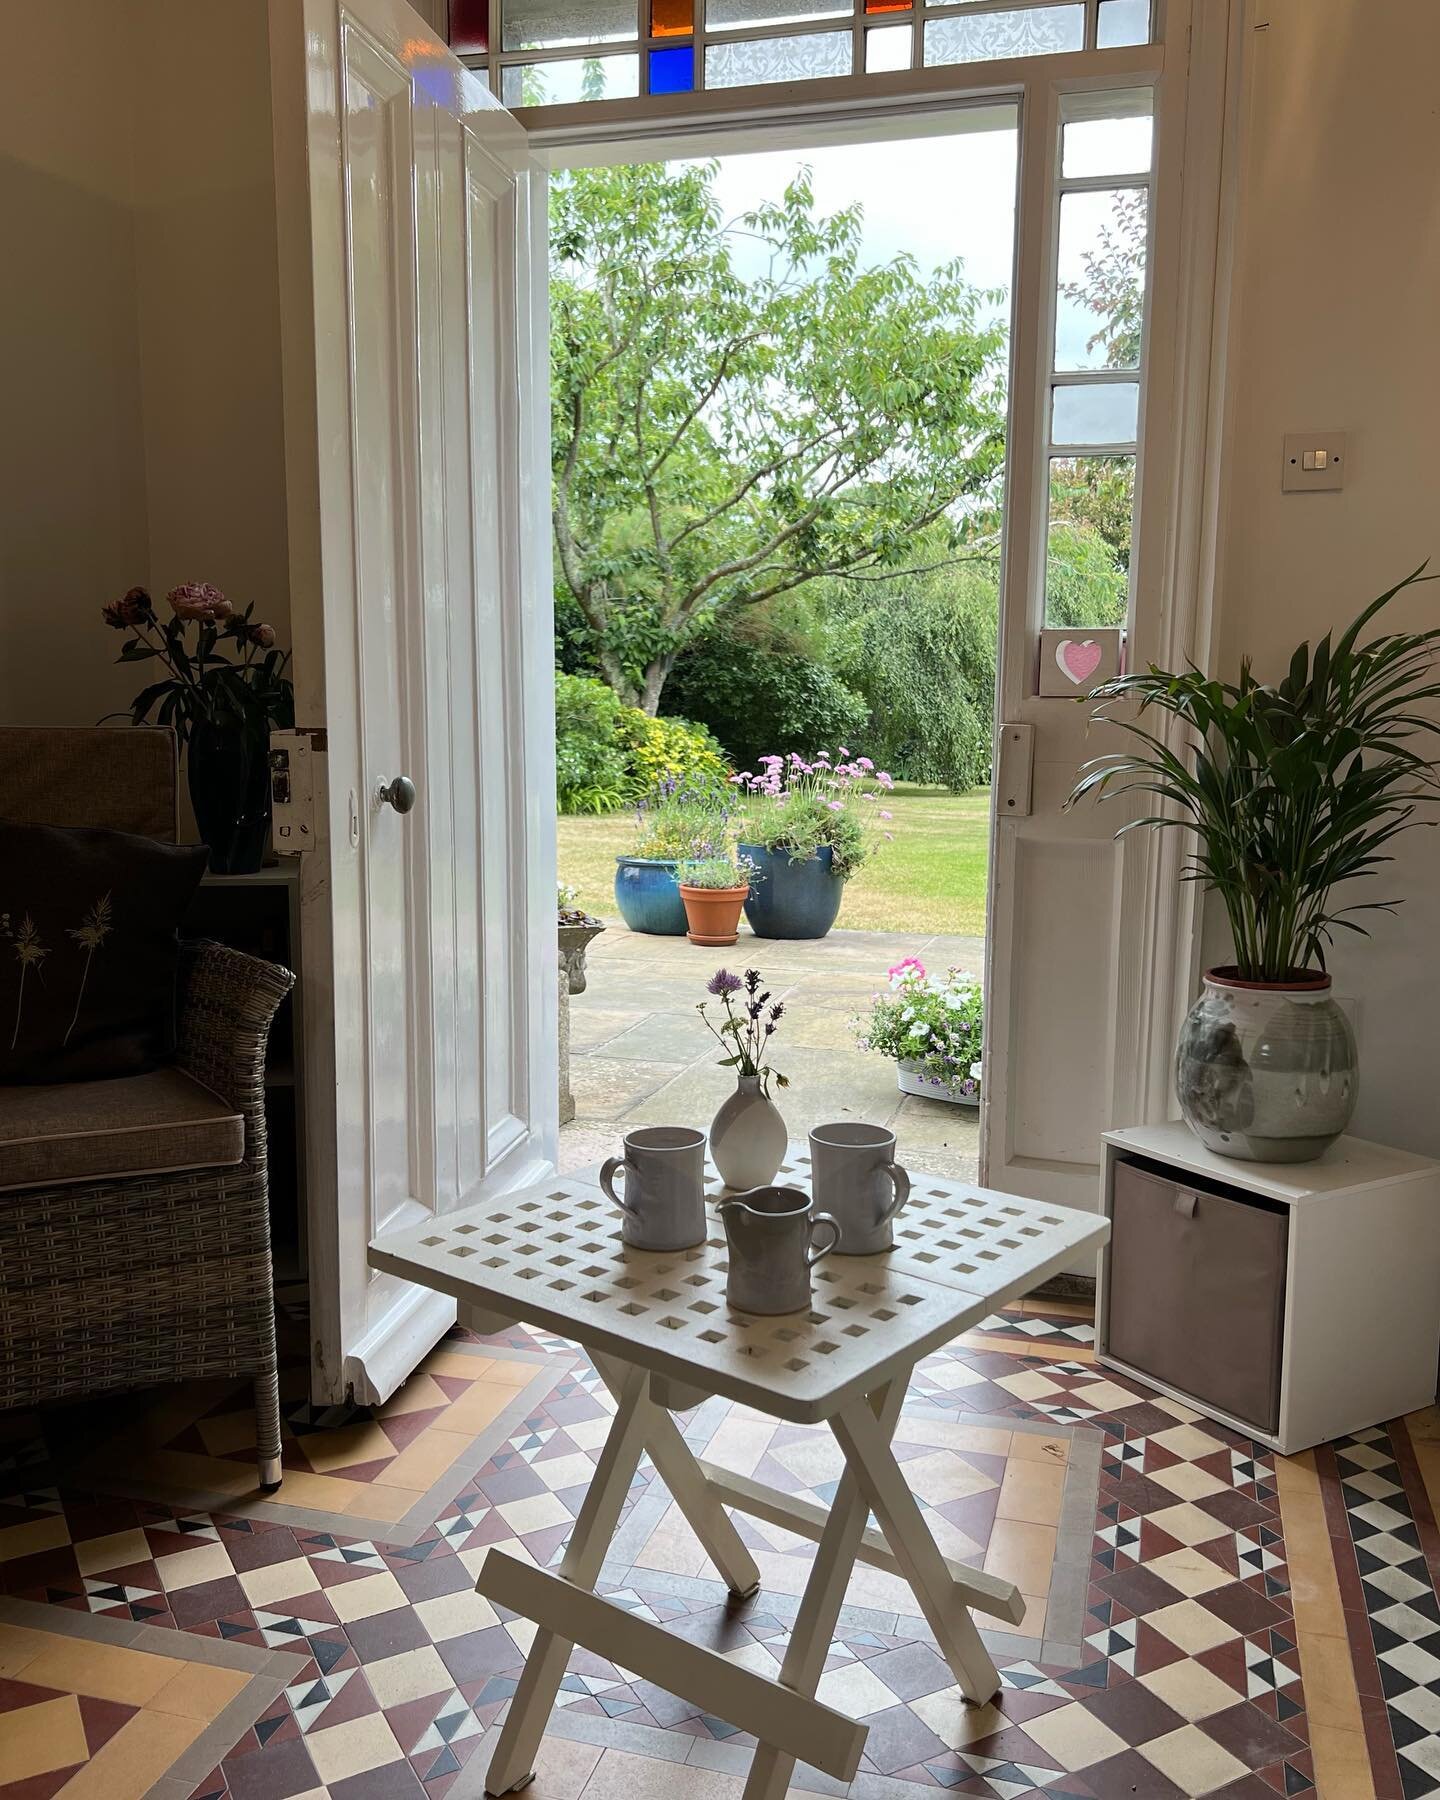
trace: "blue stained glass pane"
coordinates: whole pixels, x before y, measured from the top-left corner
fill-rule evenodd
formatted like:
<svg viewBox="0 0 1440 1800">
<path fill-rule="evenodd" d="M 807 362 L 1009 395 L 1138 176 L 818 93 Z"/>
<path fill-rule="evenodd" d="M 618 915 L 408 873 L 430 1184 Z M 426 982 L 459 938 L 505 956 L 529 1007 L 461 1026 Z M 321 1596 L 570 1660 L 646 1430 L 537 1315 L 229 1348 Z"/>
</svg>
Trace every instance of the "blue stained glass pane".
<svg viewBox="0 0 1440 1800">
<path fill-rule="evenodd" d="M 683 93 L 694 91 L 694 49 L 692 44 L 653 49 L 649 55 L 649 90 L 652 95 Z"/>
</svg>

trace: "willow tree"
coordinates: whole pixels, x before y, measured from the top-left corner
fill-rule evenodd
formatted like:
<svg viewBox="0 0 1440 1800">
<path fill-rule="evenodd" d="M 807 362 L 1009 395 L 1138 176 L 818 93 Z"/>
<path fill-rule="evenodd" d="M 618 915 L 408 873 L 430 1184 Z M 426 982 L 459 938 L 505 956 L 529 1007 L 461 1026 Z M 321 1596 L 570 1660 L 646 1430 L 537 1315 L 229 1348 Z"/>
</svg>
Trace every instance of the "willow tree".
<svg viewBox="0 0 1440 1800">
<path fill-rule="evenodd" d="M 552 237 L 554 520 L 558 587 L 581 611 L 599 673 L 625 700 L 654 714 L 675 656 L 718 610 L 753 605 L 818 579 L 861 580 L 917 570 L 916 542 L 941 523 L 961 558 L 965 501 L 991 492 L 1004 455 L 1003 328 L 985 318 L 991 298 L 968 284 L 958 261 L 925 276 L 908 257 L 866 267 L 859 207 L 817 216 L 808 173 L 800 173 L 778 201 L 726 222 L 713 195 L 714 165 L 642 165 L 571 172 L 553 190 Z"/>
</svg>

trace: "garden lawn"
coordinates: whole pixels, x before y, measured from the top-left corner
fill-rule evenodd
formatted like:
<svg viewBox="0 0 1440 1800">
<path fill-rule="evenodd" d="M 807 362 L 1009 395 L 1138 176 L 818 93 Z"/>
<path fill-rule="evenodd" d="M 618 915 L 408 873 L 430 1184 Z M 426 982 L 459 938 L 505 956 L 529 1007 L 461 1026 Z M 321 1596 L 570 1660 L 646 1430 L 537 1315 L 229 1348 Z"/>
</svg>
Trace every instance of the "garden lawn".
<svg viewBox="0 0 1440 1800">
<path fill-rule="evenodd" d="M 990 801 L 989 789 L 954 794 L 945 789 L 897 784 L 890 805 L 894 835 L 848 884 L 837 925 L 850 929 L 984 935 Z M 634 839 L 634 815 L 629 812 L 601 817 L 561 817 L 558 826 L 559 879 L 574 886 L 585 909 L 606 919 L 617 918 L 613 888 L 616 855 L 629 851 Z"/>
</svg>

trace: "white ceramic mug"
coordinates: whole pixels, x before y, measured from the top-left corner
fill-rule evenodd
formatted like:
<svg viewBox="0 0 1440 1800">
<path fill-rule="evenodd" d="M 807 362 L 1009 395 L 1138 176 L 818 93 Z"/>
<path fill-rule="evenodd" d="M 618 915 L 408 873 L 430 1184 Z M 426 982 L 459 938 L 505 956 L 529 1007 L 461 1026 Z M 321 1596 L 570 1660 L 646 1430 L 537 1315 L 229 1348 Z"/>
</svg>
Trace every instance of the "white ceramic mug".
<svg viewBox="0 0 1440 1800">
<path fill-rule="evenodd" d="M 622 1237 L 625 1243 L 641 1250 L 670 1251 L 693 1247 L 707 1238 L 704 1192 L 705 1132 L 687 1127 L 657 1126 L 638 1128 L 624 1135 L 624 1157 L 610 1157 L 601 1168 L 599 1179 L 602 1190 L 623 1212 Z M 623 1177 L 623 1198 L 614 1185 L 617 1177 Z"/>
<path fill-rule="evenodd" d="M 910 1195 L 909 1173 L 895 1161 L 897 1143 L 894 1133 L 885 1127 L 853 1122 L 818 1125 L 809 1134 L 812 1186 L 815 1206 L 836 1219 L 841 1230 L 837 1253 L 857 1255 L 877 1254 L 893 1246 L 893 1220 Z"/>
</svg>

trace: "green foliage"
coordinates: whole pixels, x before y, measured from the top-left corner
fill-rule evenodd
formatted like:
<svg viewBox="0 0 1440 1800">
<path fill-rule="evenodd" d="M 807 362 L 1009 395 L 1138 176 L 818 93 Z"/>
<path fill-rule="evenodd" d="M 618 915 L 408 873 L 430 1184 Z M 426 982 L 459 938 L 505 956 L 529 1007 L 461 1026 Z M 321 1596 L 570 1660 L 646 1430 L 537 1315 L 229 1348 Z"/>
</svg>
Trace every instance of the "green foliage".
<svg viewBox="0 0 1440 1800">
<path fill-rule="evenodd" d="M 1097 716 L 1128 734 L 1136 746 L 1089 762 L 1068 804 L 1089 793 L 1154 794 L 1172 809 L 1135 819 L 1121 829 L 1180 827 L 1193 835 L 1196 847 L 1184 875 L 1219 893 L 1228 914 L 1240 976 L 1272 983 L 1324 960 L 1335 927 L 1365 934 L 1354 914 L 1395 908 L 1392 900 L 1333 906 L 1332 889 L 1352 879 L 1371 877 L 1391 858 L 1385 847 L 1416 819 L 1417 806 L 1440 799 L 1435 761 L 1412 747 L 1411 739 L 1436 736 L 1440 726 L 1420 709 L 1440 698 L 1440 684 L 1430 679 L 1440 629 L 1380 636 L 1360 645 L 1360 630 L 1401 590 L 1427 577 L 1422 567 L 1369 605 L 1333 644 L 1329 632 L 1314 648 L 1301 643 L 1279 685 L 1259 683 L 1245 659 L 1237 683 L 1221 683 L 1193 669 L 1179 675 L 1158 670 L 1117 678 L 1097 690 Z M 1188 729 L 1179 749 L 1141 721 L 1154 707 Z M 1140 702 L 1138 719 L 1114 714 L 1135 698 Z"/>
<path fill-rule="evenodd" d="M 654 859 L 704 860 L 728 854 L 730 822 L 737 805 L 735 790 L 722 778 L 704 775 L 682 780 L 665 779 L 636 805 L 637 836 L 632 855 Z"/>
<path fill-rule="evenodd" d="M 1128 609 L 1128 576 L 1109 542 L 1085 519 L 1058 517 L 1051 520 L 1047 550 L 1045 619 L 1052 627 L 1124 626 Z"/>
<path fill-rule="evenodd" d="M 1096 249 L 1081 252 L 1082 279 L 1063 285 L 1063 293 L 1095 314 L 1099 322 L 1087 345 L 1088 351 L 1104 350 L 1104 366 L 1113 369 L 1137 369 L 1142 346 L 1148 198 L 1145 189 L 1118 189 L 1114 193 L 1110 220 L 1099 225 Z"/>
<path fill-rule="evenodd" d="M 584 619 L 597 671 L 623 697 L 654 713 L 673 662 L 718 611 L 754 605 L 815 580 L 908 568 L 913 538 L 962 499 L 988 493 L 1003 461 L 1003 329 L 980 323 L 984 297 L 964 280 L 958 262 L 923 278 L 909 259 L 864 268 L 858 209 L 817 218 L 807 175 L 738 223 L 723 224 L 711 187 L 714 167 L 634 165 L 569 172 L 552 188 L 552 388 L 557 579 Z M 745 280 L 731 254 L 739 232 L 769 247 L 767 272 Z"/>
<path fill-rule="evenodd" d="M 555 679 L 557 802 L 563 813 L 604 813 L 618 810 L 641 794 L 648 794 L 660 781 L 700 777 L 716 782 L 723 778 L 727 767 L 718 745 L 704 730 L 678 720 L 656 720 L 623 703 L 613 690 L 597 679 L 557 673 Z"/>
<path fill-rule="evenodd" d="M 707 634 L 678 660 L 666 686 L 663 704 L 703 723 L 724 746 L 736 768 L 752 768 L 767 751 L 811 753 L 820 745 L 864 737 L 868 710 L 860 697 L 825 666 L 808 658 L 780 653 L 721 628 Z"/>
<path fill-rule="evenodd" d="M 861 1023 L 857 1041 L 862 1049 L 872 1050 L 892 1060 L 918 1065 L 918 1071 L 939 1086 L 952 1087 L 967 1099 L 979 1097 L 982 1074 L 983 1028 L 983 985 L 975 975 L 952 967 L 945 975 L 927 975 L 924 965 L 912 955 L 891 969 L 888 990 L 875 996 L 869 1016 Z"/>
<path fill-rule="evenodd" d="M 829 845 L 833 872 L 848 879 L 872 853 L 880 839 L 890 839 L 891 810 L 884 804 L 894 783 L 889 771 L 877 771 L 871 758 L 835 762 L 822 750 L 810 760 L 794 752 L 783 758 L 774 753 L 761 758 L 759 774 L 740 773 L 735 782 L 744 797 L 740 835 L 742 843 L 788 854 L 791 860 L 809 860 Z"/>
<path fill-rule="evenodd" d="M 708 890 L 728 890 L 743 886 L 747 888 L 752 885 L 758 869 L 751 858 L 733 856 L 727 853 L 681 860 L 677 869 L 678 880 L 684 885 Z"/>
</svg>

